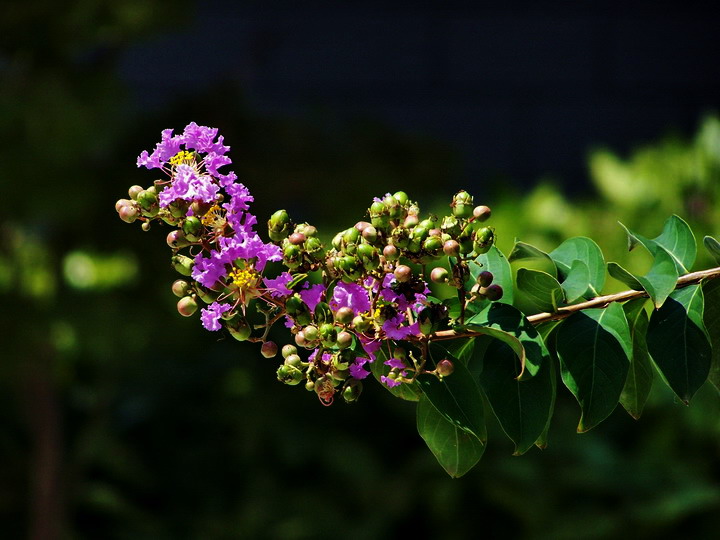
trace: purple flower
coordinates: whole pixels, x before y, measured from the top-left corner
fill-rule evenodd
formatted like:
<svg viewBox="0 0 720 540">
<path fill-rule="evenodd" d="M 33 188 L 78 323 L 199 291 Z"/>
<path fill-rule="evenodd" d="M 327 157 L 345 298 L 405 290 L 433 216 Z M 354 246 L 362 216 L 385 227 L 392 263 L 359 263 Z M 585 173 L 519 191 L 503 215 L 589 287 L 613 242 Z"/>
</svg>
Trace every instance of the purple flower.
<svg viewBox="0 0 720 540">
<path fill-rule="evenodd" d="M 287 288 L 287 284 L 293 279 L 292 275 L 288 272 L 284 272 L 274 279 L 264 278 L 264 282 L 270 295 L 277 298 L 278 297 L 288 296 L 292 294 L 291 290 Z"/>
<path fill-rule="evenodd" d="M 391 388 L 399 386 L 403 382 L 396 380 L 391 379 L 388 377 L 384 375 L 380 377 L 382 383 L 383 383 L 389 388 Z"/>
<path fill-rule="evenodd" d="M 392 318 L 386 320 L 383 324 L 382 328 L 387 338 L 397 340 L 405 339 L 407 336 L 417 334 L 419 330 L 419 324 L 417 323 L 410 325 L 403 326 L 403 323 L 406 322 L 405 316 L 401 313 Z"/>
<path fill-rule="evenodd" d="M 214 302 L 207 308 L 203 308 L 201 311 L 201 321 L 204 328 L 210 331 L 218 331 L 221 327 L 219 320 L 221 316 L 232 308 L 231 304 Z"/>
<path fill-rule="evenodd" d="M 179 164 L 171 181 L 171 185 L 165 188 L 158 196 L 161 207 L 166 207 L 174 201 L 178 199 L 189 201 L 202 201 L 208 203 L 213 203 L 220 188 L 213 180 L 211 176 L 205 175 L 200 175 L 195 167 L 185 164 Z"/>
<path fill-rule="evenodd" d="M 193 149 L 199 152 L 206 153 L 214 153 L 222 155 L 228 152 L 231 147 L 223 145 L 223 137 L 219 136 L 217 141 L 214 140 L 218 133 L 218 129 L 205 126 L 199 126 L 194 122 L 190 122 L 185 128 L 182 136 L 179 137 L 188 149 Z"/>
<path fill-rule="evenodd" d="M 352 377 L 356 379 L 363 379 L 367 377 L 370 373 L 364 366 L 370 359 L 363 357 L 357 357 L 354 362 L 349 368 L 349 371 Z"/>
<path fill-rule="evenodd" d="M 173 129 L 167 129 L 162 131 L 161 138 L 161 142 L 157 144 L 155 149 L 151 155 L 147 151 L 143 151 L 138 158 L 137 163 L 137 167 L 144 166 L 149 169 L 158 168 L 162 168 L 163 164 L 169 161 L 171 157 L 178 153 L 183 142 L 181 136 L 172 136 Z"/>
<path fill-rule="evenodd" d="M 308 289 L 301 291 L 299 294 L 304 303 L 309 307 L 310 311 L 314 311 L 316 306 L 320 302 L 325 291 L 325 285 L 321 284 L 315 284 Z"/>
<path fill-rule="evenodd" d="M 389 366 L 392 368 L 403 369 L 407 367 L 403 362 L 402 360 L 395 358 L 391 358 L 384 362 L 384 364 Z"/>
<path fill-rule="evenodd" d="M 370 302 L 368 296 L 367 290 L 363 287 L 355 283 L 348 283 L 340 282 L 335 287 L 332 298 L 329 303 L 334 312 L 343 307 L 350 307 L 356 315 L 359 313 L 370 311 Z"/>
</svg>

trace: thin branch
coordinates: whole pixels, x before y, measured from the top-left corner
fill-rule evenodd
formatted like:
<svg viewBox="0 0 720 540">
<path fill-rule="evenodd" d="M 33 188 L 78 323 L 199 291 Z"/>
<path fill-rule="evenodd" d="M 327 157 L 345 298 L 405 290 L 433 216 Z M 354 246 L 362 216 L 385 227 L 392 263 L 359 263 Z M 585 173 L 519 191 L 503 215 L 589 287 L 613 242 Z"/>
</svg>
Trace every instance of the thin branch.
<svg viewBox="0 0 720 540">
<path fill-rule="evenodd" d="M 585 302 L 559 308 L 557 312 L 551 313 L 544 312 L 528 316 L 527 320 L 533 324 L 538 324 L 549 321 L 564 319 L 576 312 L 593 308 L 603 308 L 614 302 L 622 302 L 636 298 L 649 297 L 646 291 L 627 290 L 618 293 L 597 297 Z M 720 267 L 708 269 L 683 275 L 677 279 L 676 289 L 698 283 L 704 279 L 712 279 L 720 276 Z M 460 333 L 450 330 L 435 333 L 432 338 L 440 340 L 475 336 L 479 333 L 469 331 Z"/>
</svg>

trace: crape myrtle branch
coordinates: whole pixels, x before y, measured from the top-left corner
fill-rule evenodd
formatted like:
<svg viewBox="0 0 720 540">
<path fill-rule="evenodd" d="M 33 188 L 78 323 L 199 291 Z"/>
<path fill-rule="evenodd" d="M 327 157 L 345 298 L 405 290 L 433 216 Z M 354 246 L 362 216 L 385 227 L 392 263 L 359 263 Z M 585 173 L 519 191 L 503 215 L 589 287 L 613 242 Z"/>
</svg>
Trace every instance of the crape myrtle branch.
<svg viewBox="0 0 720 540">
<path fill-rule="evenodd" d="M 590 300 L 568 306 L 561 307 L 555 312 L 544 312 L 527 316 L 528 322 L 534 324 L 565 319 L 574 313 L 588 309 L 597 308 L 604 308 L 614 302 L 624 302 L 637 298 L 650 297 L 645 290 L 627 290 L 617 293 L 596 297 Z M 679 277 L 676 285 L 676 289 L 699 283 L 703 281 L 720 277 L 720 266 L 710 269 L 689 273 Z M 478 332 L 468 331 L 459 332 L 451 329 L 437 332 L 431 337 L 435 340 L 443 340 L 467 337 L 476 337 L 482 334 Z"/>
<path fill-rule="evenodd" d="M 135 184 L 128 191 L 129 199 L 120 199 L 115 206 L 120 218 L 129 223 L 139 221 L 146 232 L 154 224 L 172 227 L 167 237 L 173 268 L 184 277 L 172 283 L 181 316 L 195 315 L 202 302 L 201 321 L 206 330 L 227 332 L 236 339 L 262 342 L 262 355 L 273 358 L 278 352 L 277 344 L 266 340 L 271 326 L 282 319 L 295 341 L 282 347 L 283 364 L 277 370 L 278 379 L 291 386 L 304 382 L 306 389 L 315 392 L 323 404 L 330 404 L 339 392 L 346 401 L 356 401 L 371 364 L 382 383 L 390 388 L 415 381 L 420 373 L 432 373 L 440 378 L 453 372 L 452 363 L 444 358 L 427 370 L 429 337 L 449 324 L 448 307 L 430 296 L 427 280 L 456 288 L 460 314 L 453 322 L 462 323 L 471 304 L 499 300 L 504 292 L 487 270 L 474 277 L 469 264 L 492 247 L 495 238 L 494 229 L 483 224 L 492 214 L 486 205 L 475 206 L 471 195 L 463 190 L 453 196 L 449 215 L 421 217 L 419 206 L 401 191 L 373 200 L 366 219 L 337 234 L 327 248 L 319 238 L 315 227 L 307 223 L 295 224 L 285 210 L 277 210 L 268 221 L 269 242 L 263 241 L 255 230 L 257 219 L 248 209 L 253 198 L 234 173 L 225 168 L 231 164 L 228 149 L 217 129 L 190 123 L 180 135 L 164 129 L 160 142 L 151 153 L 143 151 L 136 164 L 164 174 L 147 189 Z M 275 275 L 267 275 L 270 262 L 281 262 L 285 270 Z M 300 354 L 302 348 L 309 352 L 305 359 Z"/>
</svg>

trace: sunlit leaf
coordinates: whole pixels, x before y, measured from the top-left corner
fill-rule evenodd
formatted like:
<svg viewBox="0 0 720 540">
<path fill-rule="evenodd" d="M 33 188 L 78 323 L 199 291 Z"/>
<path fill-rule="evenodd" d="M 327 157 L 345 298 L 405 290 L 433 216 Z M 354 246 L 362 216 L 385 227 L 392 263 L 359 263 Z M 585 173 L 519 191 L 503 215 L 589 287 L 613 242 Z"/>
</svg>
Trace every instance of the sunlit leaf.
<svg viewBox="0 0 720 540">
<path fill-rule="evenodd" d="M 653 301 L 656 308 L 660 307 L 668 296 L 675 288 L 678 277 L 677 268 L 670 255 L 664 249 L 658 249 L 655 254 L 653 263 L 648 273 L 644 276 L 639 276 L 632 274 L 616 263 L 612 262 L 608 263 L 608 270 L 611 276 L 621 281 L 635 290 L 638 284 L 646 291 Z"/>
<path fill-rule="evenodd" d="M 515 444 L 515 455 L 523 454 L 534 445 L 545 429 L 551 414 L 554 397 L 550 361 L 546 361 L 535 376 L 528 380 L 518 381 L 521 367 L 513 350 L 506 344 L 497 340 L 492 340 L 484 352 L 483 369 L 479 379 L 481 386 L 487 397 L 492 409 L 504 431 Z"/>
<path fill-rule="evenodd" d="M 575 260 L 565 278 L 562 282 L 561 286 L 565 294 L 566 302 L 571 303 L 583 297 L 590 286 L 590 276 L 588 267 L 583 261 Z"/>
<path fill-rule="evenodd" d="M 630 332 L 622 307 L 614 302 L 604 309 L 590 309 L 576 313 L 561 323 L 557 335 L 557 350 L 561 363 L 561 373 L 563 381 L 579 402 L 582 412 L 578 428 L 579 432 L 587 431 L 605 419 L 615 409 L 626 380 L 632 353 L 632 348 Z"/>
<path fill-rule="evenodd" d="M 543 364 L 548 361 L 549 354 L 543 341 L 537 330 L 519 310 L 506 304 L 492 303 L 488 308 L 470 318 L 465 326 L 469 329 L 489 335 L 504 342 L 514 350 L 520 362 L 521 372 L 525 377 L 535 376 Z"/>
<path fill-rule="evenodd" d="M 696 258 L 697 248 L 694 236 L 686 222 L 675 214 L 666 220 L 662 233 L 654 239 L 648 239 L 643 236 L 631 231 L 621 223 L 619 224 L 626 230 L 628 237 L 628 249 L 632 250 L 637 244 L 642 244 L 655 257 L 659 251 L 664 251 L 670 255 L 676 267 L 678 275 L 688 273 Z"/>
<path fill-rule="evenodd" d="M 648 323 L 648 315 L 644 308 L 646 298 L 638 298 L 625 303 L 623 307 L 630 327 L 633 348 L 633 352 L 627 379 L 620 397 L 620 403 L 633 418 L 639 419 L 650 392 L 653 380 L 653 367 L 647 347 L 646 338 Z"/>
<path fill-rule="evenodd" d="M 559 277 L 563 280 L 567 280 L 574 262 L 581 261 L 587 265 L 589 276 L 589 288 L 581 294 L 589 298 L 599 295 L 604 286 L 606 277 L 605 270 L 605 261 L 601 250 L 597 244 L 589 238 L 583 237 L 575 237 L 566 240 L 549 254 L 557 267 Z"/>
<path fill-rule="evenodd" d="M 523 242 L 517 240 L 508 258 L 509 263 L 522 260 L 525 266 L 531 266 L 535 269 L 545 272 L 557 278 L 557 269 L 555 264 L 551 257 L 546 253 L 538 248 Z"/>
<path fill-rule="evenodd" d="M 710 236 L 705 236 L 703 240 L 704 246 L 714 259 L 717 264 L 720 264 L 720 243 L 714 238 Z"/>
<path fill-rule="evenodd" d="M 711 362 L 712 351 L 708 335 L 703 322 L 703 312 L 704 302 L 702 288 L 698 285 L 692 285 L 674 291 L 660 309 L 653 312 L 650 318 L 647 334 L 647 344 L 651 356 L 670 387 L 683 402 L 688 404 L 695 393 L 708 378 Z"/>
<path fill-rule="evenodd" d="M 558 306 L 564 302 L 564 292 L 561 286 L 553 276 L 541 271 L 524 268 L 519 268 L 516 278 L 518 290 L 524 294 L 528 302 L 532 304 L 539 312 L 553 312 L 557 311 Z"/>
<path fill-rule="evenodd" d="M 451 477 L 456 478 L 461 477 L 473 467 L 480 459 L 486 447 L 479 439 L 469 432 L 459 428 L 448 420 L 439 412 L 427 397 L 423 395 L 419 400 L 416 414 L 418 432 L 440 464 Z"/>
</svg>

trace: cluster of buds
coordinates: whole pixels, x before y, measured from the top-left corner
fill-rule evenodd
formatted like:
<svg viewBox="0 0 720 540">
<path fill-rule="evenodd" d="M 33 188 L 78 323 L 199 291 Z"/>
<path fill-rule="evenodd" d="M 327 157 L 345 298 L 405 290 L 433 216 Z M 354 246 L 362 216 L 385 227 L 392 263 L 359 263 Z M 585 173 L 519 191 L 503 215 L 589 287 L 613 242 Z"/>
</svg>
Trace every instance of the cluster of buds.
<svg viewBox="0 0 720 540">
<path fill-rule="evenodd" d="M 146 232 L 154 222 L 171 228 L 167 235 L 172 265 L 182 277 L 172 284 L 180 315 L 193 316 L 202 304 L 201 321 L 207 330 L 226 332 L 236 339 L 262 342 L 261 354 L 269 359 L 277 355 L 278 346 L 267 338 L 271 325 L 283 319 L 294 340 L 282 348 L 283 362 L 277 370 L 278 379 L 289 386 L 304 383 L 305 388 L 316 393 L 322 404 L 330 404 L 338 394 L 347 402 L 356 401 L 362 390 L 362 382 L 370 373 L 369 366 L 381 382 L 390 388 L 413 383 L 419 374 L 430 373 L 442 378 L 453 373 L 452 361 L 444 360 L 433 366 L 427 365 L 426 346 L 436 332 L 462 320 L 450 320 L 447 306 L 430 297 L 429 281 L 454 288 L 463 307 L 471 302 L 499 300 L 503 293 L 489 272 L 481 272 L 474 283 L 469 283 L 470 266 L 478 255 L 488 252 L 494 241 L 494 229 L 483 224 L 491 216 L 488 206 L 474 206 L 472 196 L 463 190 L 453 196 L 450 215 L 421 217 L 419 206 L 402 191 L 373 200 L 365 220 L 335 235 L 326 249 L 316 228 L 308 223 L 294 224 L 285 209 L 276 211 L 267 222 L 270 242 L 263 242 L 255 231 L 256 218 L 248 210 L 252 197 L 232 172 L 218 170 L 231 163 L 217 129 L 189 124 L 180 136 L 167 129 L 153 153 L 142 152 L 137 165 L 162 170 L 168 178 L 156 180 L 151 187 L 131 186 L 128 199 L 120 199 L 115 206 L 120 218 L 129 223 L 140 221 Z M 268 261 L 281 262 L 285 270 L 271 277 L 264 275 Z M 265 316 L 261 323 L 250 322 L 248 308 Z M 375 362 L 381 349 L 385 362 Z"/>
</svg>

